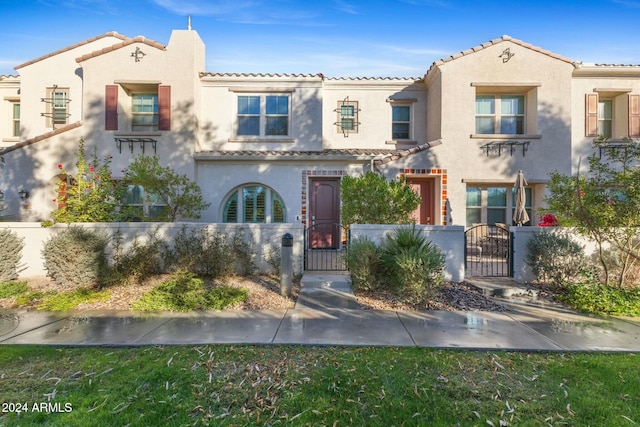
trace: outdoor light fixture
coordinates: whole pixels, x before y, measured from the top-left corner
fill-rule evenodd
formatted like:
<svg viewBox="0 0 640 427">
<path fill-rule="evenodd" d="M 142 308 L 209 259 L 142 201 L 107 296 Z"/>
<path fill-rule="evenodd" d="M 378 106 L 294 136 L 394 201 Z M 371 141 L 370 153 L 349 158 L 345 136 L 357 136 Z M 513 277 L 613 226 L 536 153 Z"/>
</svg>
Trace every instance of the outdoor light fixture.
<svg viewBox="0 0 640 427">
<path fill-rule="evenodd" d="M 18 192 L 20 199 L 25 200 L 28 198 L 29 198 L 29 192 L 23 189 L 22 189 Z"/>
<path fill-rule="evenodd" d="M 0 191 L 0 200 L 3 200 L 4 198 L 4 193 L 1 189 Z"/>
</svg>

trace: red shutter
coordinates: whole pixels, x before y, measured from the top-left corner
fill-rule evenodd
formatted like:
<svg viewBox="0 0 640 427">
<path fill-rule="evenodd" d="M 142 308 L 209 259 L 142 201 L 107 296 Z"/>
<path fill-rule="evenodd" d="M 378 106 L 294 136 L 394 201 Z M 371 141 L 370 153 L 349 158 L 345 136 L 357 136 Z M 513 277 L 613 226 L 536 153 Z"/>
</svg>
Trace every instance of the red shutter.
<svg viewBox="0 0 640 427">
<path fill-rule="evenodd" d="M 106 85 L 105 90 L 105 130 L 118 130 L 118 116 L 117 112 L 118 102 L 118 85 Z"/>
<path fill-rule="evenodd" d="M 628 97 L 628 108 L 629 112 L 628 123 L 628 130 L 630 138 L 636 138 L 640 137 L 640 95 L 636 94 L 630 94 Z"/>
<path fill-rule="evenodd" d="M 585 123 L 586 127 L 585 132 L 585 136 L 590 137 L 597 137 L 598 113 L 598 94 L 586 94 L 585 119 Z"/>
<path fill-rule="evenodd" d="M 171 128 L 171 86 L 161 85 L 158 88 L 158 100 L 159 114 L 158 129 L 164 131 L 169 131 Z"/>
</svg>

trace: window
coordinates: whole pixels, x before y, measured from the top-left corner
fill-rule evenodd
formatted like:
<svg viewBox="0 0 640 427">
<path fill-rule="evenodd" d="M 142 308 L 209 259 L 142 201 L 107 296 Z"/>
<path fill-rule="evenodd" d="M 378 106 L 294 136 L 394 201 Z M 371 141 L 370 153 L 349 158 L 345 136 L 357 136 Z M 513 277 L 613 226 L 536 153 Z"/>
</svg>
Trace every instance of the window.
<svg viewBox="0 0 640 427">
<path fill-rule="evenodd" d="M 20 103 L 13 103 L 12 108 L 13 112 L 12 125 L 13 123 L 12 130 L 12 136 L 15 137 L 19 137 L 20 133 Z"/>
<path fill-rule="evenodd" d="M 144 133 L 171 130 L 171 86 L 156 83 L 132 82 L 122 81 L 117 84 L 105 86 L 105 130 L 117 131 L 119 127 L 118 109 L 124 109 L 124 116 L 131 119 L 131 131 Z M 118 99 L 121 94 L 126 94 L 124 105 L 119 104 Z"/>
<path fill-rule="evenodd" d="M 157 93 L 134 93 L 131 98 L 132 100 L 132 118 L 131 131 L 158 131 L 158 114 L 159 110 L 158 103 L 158 97 Z"/>
<path fill-rule="evenodd" d="M 408 105 L 394 105 L 392 108 L 392 140 L 406 140 L 411 139 L 411 107 Z"/>
<path fill-rule="evenodd" d="M 476 134 L 524 134 L 525 112 L 525 97 L 522 95 L 476 95 Z"/>
<path fill-rule="evenodd" d="M 640 137 L 640 95 L 636 94 L 630 94 L 631 89 L 594 89 L 595 93 L 590 93 L 586 94 L 585 116 L 585 136 L 594 137 L 602 136 L 606 138 L 623 138 L 627 136 L 631 138 L 636 138 Z"/>
<path fill-rule="evenodd" d="M 613 111 L 612 100 L 598 100 L 598 120 L 597 129 L 598 135 L 602 135 L 607 138 L 612 138 Z"/>
<path fill-rule="evenodd" d="M 237 100 L 237 136 L 244 136 L 266 137 L 275 136 L 285 136 L 289 135 L 289 113 L 290 109 L 289 105 L 290 97 L 287 95 L 240 95 Z"/>
<path fill-rule="evenodd" d="M 493 187 L 475 186 L 468 186 L 466 192 L 466 225 L 470 228 L 473 224 L 482 223 L 493 225 L 497 223 L 508 224 L 513 224 L 512 220 L 515 208 L 515 200 L 516 190 L 513 186 L 503 187 L 497 186 Z M 525 188 L 526 200 L 525 208 L 532 219 L 532 188 Z M 524 225 L 530 225 L 529 222 Z"/>
<path fill-rule="evenodd" d="M 144 187 L 137 185 L 129 185 L 123 200 L 123 204 L 124 216 L 131 221 L 140 221 L 144 218 L 149 218 L 155 220 L 160 220 L 165 218 L 167 211 L 167 206 L 155 194 L 146 194 Z"/>
<path fill-rule="evenodd" d="M 337 133 L 343 133 L 345 137 L 352 133 L 358 133 L 358 114 L 359 110 L 357 101 L 351 101 L 346 100 L 342 101 L 338 101 L 338 105 L 336 110 L 337 114 Z"/>
<path fill-rule="evenodd" d="M 47 103 L 46 112 L 42 115 L 47 118 L 46 126 L 55 129 L 60 126 L 68 125 L 68 118 L 70 115 L 68 111 L 68 105 L 70 101 L 69 96 L 69 88 L 64 88 L 53 87 L 51 88 L 47 88 L 47 97 L 42 100 Z"/>
<path fill-rule="evenodd" d="M 281 223 L 286 222 L 285 206 L 281 198 L 276 192 L 265 186 L 255 185 L 246 185 L 235 189 L 226 200 L 223 205 L 223 222 L 228 223 Z"/>
</svg>

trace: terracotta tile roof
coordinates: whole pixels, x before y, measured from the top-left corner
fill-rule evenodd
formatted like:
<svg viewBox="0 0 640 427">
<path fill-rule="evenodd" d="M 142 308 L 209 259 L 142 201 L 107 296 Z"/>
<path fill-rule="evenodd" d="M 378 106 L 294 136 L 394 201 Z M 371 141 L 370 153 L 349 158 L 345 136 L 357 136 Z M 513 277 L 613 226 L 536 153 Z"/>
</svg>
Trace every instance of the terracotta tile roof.
<svg viewBox="0 0 640 427">
<path fill-rule="evenodd" d="M 576 64 L 576 61 L 571 59 L 522 41 L 507 35 L 501 37 L 490 41 L 453 55 L 449 57 L 438 60 L 433 63 L 427 72 L 427 75 L 435 67 L 454 60 L 461 57 L 471 54 L 497 44 L 507 41 L 517 44 L 521 46 L 551 57 L 571 64 Z"/>
<path fill-rule="evenodd" d="M 16 70 L 21 68 L 62 53 L 90 43 L 103 38 L 108 37 L 114 37 L 123 40 L 127 40 L 128 37 L 121 35 L 116 32 L 107 32 L 107 33 L 82 41 L 67 47 L 48 54 L 24 63 L 14 67 Z"/>
<path fill-rule="evenodd" d="M 324 79 L 324 77 L 321 73 L 315 74 L 298 74 L 276 73 L 236 73 L 214 72 L 200 72 L 200 77 L 238 77 L 242 78 L 251 77 L 284 78 L 311 78 L 315 77 Z"/>
<path fill-rule="evenodd" d="M 87 54 L 83 55 L 75 60 L 79 63 L 88 59 L 102 55 L 119 49 L 125 47 L 134 43 L 143 43 L 149 46 L 156 48 L 160 50 L 166 50 L 166 46 L 153 40 L 148 39 L 143 36 L 137 36 L 132 38 L 126 38 L 121 42 Z"/>
<path fill-rule="evenodd" d="M 326 80 L 339 81 L 401 81 L 412 80 L 417 81 L 423 79 L 420 77 L 327 77 Z"/>
<path fill-rule="evenodd" d="M 16 150 L 36 143 L 76 128 L 82 125 L 81 120 L 76 122 L 72 123 L 35 137 L 18 143 L 0 150 L 0 156 L 11 152 Z"/>
<path fill-rule="evenodd" d="M 369 160 L 373 159 L 376 165 L 384 164 L 398 159 L 412 155 L 433 147 L 442 143 L 438 140 L 433 142 L 423 144 L 407 149 L 400 150 L 388 149 L 327 149 L 319 151 L 298 151 L 258 150 L 214 150 L 196 153 L 195 158 L 201 160 L 207 160 L 228 158 L 250 160 L 285 160 L 289 159 L 310 160 L 321 158 L 325 160 Z"/>
</svg>

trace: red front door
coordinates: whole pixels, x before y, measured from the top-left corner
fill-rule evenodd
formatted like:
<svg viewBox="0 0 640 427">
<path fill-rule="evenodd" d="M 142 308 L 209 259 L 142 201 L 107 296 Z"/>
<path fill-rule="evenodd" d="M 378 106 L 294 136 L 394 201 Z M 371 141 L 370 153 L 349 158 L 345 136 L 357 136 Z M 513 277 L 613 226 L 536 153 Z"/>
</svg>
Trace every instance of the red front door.
<svg viewBox="0 0 640 427">
<path fill-rule="evenodd" d="M 407 178 L 407 181 L 415 192 L 419 194 L 422 200 L 420 206 L 412 213 L 412 217 L 416 222 L 418 224 L 429 224 L 433 225 L 435 220 L 434 215 L 434 197 L 435 179 L 431 178 Z"/>
<path fill-rule="evenodd" d="M 340 178 L 310 178 L 309 220 L 309 248 L 315 248 L 336 249 L 339 247 L 341 227 L 339 225 L 340 219 L 339 198 Z"/>
</svg>

